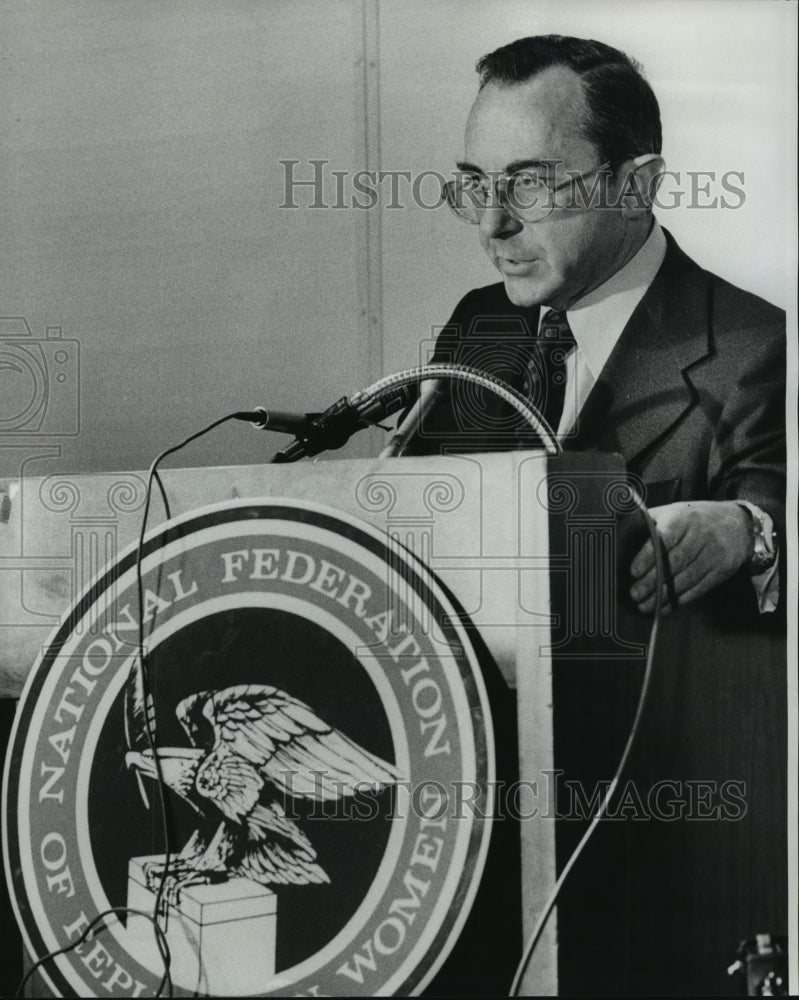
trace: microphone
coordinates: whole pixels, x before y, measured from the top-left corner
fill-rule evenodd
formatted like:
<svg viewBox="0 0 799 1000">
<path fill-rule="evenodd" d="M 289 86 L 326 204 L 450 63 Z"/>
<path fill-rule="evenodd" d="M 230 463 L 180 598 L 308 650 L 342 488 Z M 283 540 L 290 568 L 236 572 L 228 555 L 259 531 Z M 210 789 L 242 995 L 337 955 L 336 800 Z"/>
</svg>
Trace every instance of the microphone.
<svg viewBox="0 0 799 1000">
<path fill-rule="evenodd" d="M 254 424 L 257 428 L 286 434 L 301 435 L 309 430 L 313 421 L 319 417 L 320 413 L 308 413 L 302 414 L 289 411 L 268 410 L 260 405 L 253 410 L 236 412 L 233 418 Z"/>
<path fill-rule="evenodd" d="M 292 462 L 304 457 L 311 457 L 323 451 L 337 449 L 343 446 L 353 434 L 374 424 L 408 405 L 412 391 L 411 386 L 401 386 L 390 389 L 377 400 L 358 392 L 351 401 L 346 397 L 342 397 L 322 413 L 312 413 L 300 414 L 287 411 L 269 411 L 262 407 L 236 413 L 234 417 L 254 424 L 261 429 L 294 434 L 297 439 L 272 459 L 276 463 Z"/>
</svg>

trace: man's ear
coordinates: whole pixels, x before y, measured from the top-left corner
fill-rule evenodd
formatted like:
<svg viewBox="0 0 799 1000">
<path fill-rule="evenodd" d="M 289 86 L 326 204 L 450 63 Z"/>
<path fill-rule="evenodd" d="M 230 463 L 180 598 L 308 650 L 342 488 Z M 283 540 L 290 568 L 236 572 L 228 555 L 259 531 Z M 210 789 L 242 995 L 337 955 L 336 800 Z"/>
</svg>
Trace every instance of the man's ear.
<svg viewBox="0 0 799 1000">
<path fill-rule="evenodd" d="M 648 216 L 651 210 L 654 197 L 665 170 L 665 160 L 657 154 L 645 154 L 624 162 L 619 169 L 620 179 L 619 196 L 618 200 L 625 216 L 631 219 Z"/>
</svg>

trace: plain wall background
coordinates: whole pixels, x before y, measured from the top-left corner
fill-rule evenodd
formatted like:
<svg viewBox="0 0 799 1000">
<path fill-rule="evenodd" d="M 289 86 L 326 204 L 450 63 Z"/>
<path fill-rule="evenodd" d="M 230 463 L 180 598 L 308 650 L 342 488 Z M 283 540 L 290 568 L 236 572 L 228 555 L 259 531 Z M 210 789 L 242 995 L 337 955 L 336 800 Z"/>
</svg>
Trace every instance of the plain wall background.
<svg viewBox="0 0 799 1000">
<path fill-rule="evenodd" d="M 283 159 L 298 159 L 297 176 L 310 176 L 312 158 L 328 160 L 330 169 L 449 170 L 461 148 L 464 119 L 476 89 L 475 61 L 481 54 L 520 35 L 550 31 L 596 37 L 624 49 L 641 61 L 662 105 L 666 159 L 673 170 L 743 171 L 746 202 L 738 211 L 683 209 L 659 213 L 688 253 L 712 270 L 783 306 L 794 271 L 785 249 L 793 237 L 792 169 L 796 6 L 777 0 L 643 0 L 487 3 L 477 0 L 194 0 L 189 4 L 136 0 L 4 0 L 0 7 L 2 261 L 0 265 L 0 317 L 25 317 L 35 339 L 53 325 L 80 344 L 80 430 L 74 437 L 59 434 L 57 413 L 41 434 L 17 434 L 13 423 L 31 393 L 30 374 L 0 364 L 0 474 L 11 476 L 34 454 L 29 473 L 144 468 L 158 450 L 229 410 L 262 403 L 273 408 L 319 409 L 386 373 L 416 364 L 424 343 L 468 288 L 497 280 L 472 231 L 447 211 L 418 208 L 359 210 L 283 210 Z M 238 425 L 221 430 L 174 461 L 194 465 L 264 461 L 281 441 Z M 341 455 L 373 454 L 378 440 L 361 434 Z"/>
<path fill-rule="evenodd" d="M 328 158 L 346 165 L 355 163 L 354 64 L 361 50 L 347 2 L 127 2 L 11 0 L 0 5 L 4 165 L 2 170 L 3 238 L 0 307 L 3 317 L 25 316 L 36 338 L 54 324 L 80 343 L 81 432 L 76 439 L 60 439 L 62 471 L 146 467 L 157 451 L 224 413 L 262 403 L 275 408 L 316 409 L 369 382 L 366 345 L 360 341 L 356 251 L 362 220 L 354 213 L 282 212 L 282 158 Z M 177 460 L 185 464 L 264 461 L 279 440 L 238 425 L 224 428 Z M 29 468 L 41 475 L 59 464 L 47 460 Z M 7 372 L 7 391 L 25 392 Z"/>
</svg>

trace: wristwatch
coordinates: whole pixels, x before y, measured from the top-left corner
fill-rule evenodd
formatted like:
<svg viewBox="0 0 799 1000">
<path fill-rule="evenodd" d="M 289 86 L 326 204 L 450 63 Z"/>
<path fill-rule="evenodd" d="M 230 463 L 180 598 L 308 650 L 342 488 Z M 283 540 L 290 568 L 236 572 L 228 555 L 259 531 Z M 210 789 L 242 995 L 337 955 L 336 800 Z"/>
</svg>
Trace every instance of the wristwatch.
<svg viewBox="0 0 799 1000">
<path fill-rule="evenodd" d="M 752 547 L 750 557 L 745 567 L 750 576 L 758 576 L 771 569 L 777 558 L 777 534 L 774 528 L 772 519 L 755 505 L 747 501 L 737 500 L 738 504 L 744 508 L 749 515 L 752 529 Z"/>
</svg>

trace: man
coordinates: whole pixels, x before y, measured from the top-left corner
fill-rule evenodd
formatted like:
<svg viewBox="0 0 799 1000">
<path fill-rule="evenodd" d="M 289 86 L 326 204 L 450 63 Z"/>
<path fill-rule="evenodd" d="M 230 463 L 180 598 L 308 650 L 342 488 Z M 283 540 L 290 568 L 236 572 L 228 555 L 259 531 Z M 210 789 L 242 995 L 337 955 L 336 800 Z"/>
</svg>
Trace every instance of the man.
<svg viewBox="0 0 799 1000">
<path fill-rule="evenodd" d="M 704 270 L 688 258 L 653 217 L 652 203 L 663 168 L 658 102 L 633 60 L 601 42 L 546 35 L 515 41 L 479 60 L 480 88 L 466 125 L 464 158 L 445 194 L 455 213 L 476 227 L 482 247 L 503 280 L 465 295 L 438 340 L 434 358 L 492 371 L 537 403 L 566 450 L 618 452 L 642 488 L 668 555 L 673 615 L 661 630 L 653 684 L 635 751 L 625 771 L 642 797 L 665 784 L 682 794 L 705 781 L 708 800 L 684 802 L 665 821 L 604 825 L 558 903 L 560 986 L 564 992 L 727 992 L 725 968 L 741 938 L 785 929 L 785 658 L 780 615 L 785 492 L 784 313 Z M 627 734 L 639 682 L 628 664 L 560 663 L 556 655 L 553 669 L 555 766 L 583 783 L 610 778 Z M 408 453 L 438 454 L 540 446 L 505 403 L 487 395 L 473 396 L 458 383 L 436 392 Z M 639 543 L 624 586 L 639 612 L 651 613 L 656 600 L 653 546 Z M 723 813 L 717 797 L 732 782 L 743 791 L 745 817 Z M 558 864 L 563 864 L 582 829 L 564 822 L 558 836 Z"/>
<path fill-rule="evenodd" d="M 667 549 L 678 604 L 694 601 L 735 575 L 752 575 L 751 592 L 763 613 L 775 610 L 779 591 L 776 562 L 784 513 L 784 313 L 706 272 L 687 258 L 653 218 L 652 201 L 663 169 L 658 101 L 632 59 L 602 43 L 558 36 L 540 36 L 513 42 L 479 60 L 480 88 L 466 125 L 464 160 L 446 195 L 458 215 L 477 225 L 481 244 L 504 282 L 473 291 L 460 302 L 438 345 L 435 359 L 472 363 L 477 340 L 483 349 L 479 365 L 516 382 L 516 388 L 531 394 L 523 356 L 503 350 L 488 358 L 484 349 L 491 336 L 530 350 L 548 315 L 565 321 L 553 336 L 565 349 L 564 372 L 537 358 L 545 380 L 538 386 L 540 403 L 565 376 L 565 394 L 553 422 L 565 449 L 617 451 L 648 486 L 647 500 Z M 492 400 L 482 412 L 460 402 L 456 389 L 429 419 L 413 449 L 416 453 L 518 447 L 521 439 Z M 632 562 L 632 596 L 643 613 L 654 608 L 655 568 L 651 544 L 646 544 Z"/>
</svg>

